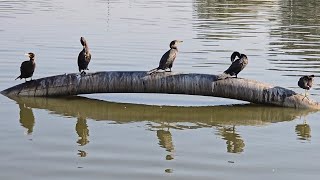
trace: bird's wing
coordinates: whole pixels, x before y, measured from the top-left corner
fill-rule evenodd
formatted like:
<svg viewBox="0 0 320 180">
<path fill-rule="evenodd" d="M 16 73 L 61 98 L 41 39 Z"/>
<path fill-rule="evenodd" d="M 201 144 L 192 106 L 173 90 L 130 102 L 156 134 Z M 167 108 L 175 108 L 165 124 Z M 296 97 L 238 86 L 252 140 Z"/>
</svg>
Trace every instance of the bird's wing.
<svg viewBox="0 0 320 180">
<path fill-rule="evenodd" d="M 78 63 L 79 63 L 84 60 L 85 54 L 84 48 L 82 51 L 81 50 L 78 56 Z"/>
<path fill-rule="evenodd" d="M 227 74 L 234 75 L 232 74 L 238 71 L 241 71 L 241 66 L 240 59 L 238 59 L 232 63 L 228 69 L 223 72 Z"/>
<path fill-rule="evenodd" d="M 159 63 L 159 67 L 157 68 L 162 69 L 166 68 L 166 65 L 169 58 L 170 52 L 170 50 L 168 50 L 161 58 L 161 59 Z"/>
<path fill-rule="evenodd" d="M 309 85 L 308 78 L 307 76 L 304 76 L 300 78 L 298 82 L 298 85 L 300 88 L 309 90 L 310 89 L 312 85 L 311 83 L 311 86 Z"/>
<path fill-rule="evenodd" d="M 304 79 L 305 78 L 301 77 L 298 82 L 298 85 L 299 87 L 304 89 L 305 84 Z"/>
<path fill-rule="evenodd" d="M 32 74 L 34 72 L 35 68 L 35 64 L 34 64 L 30 61 L 26 61 L 22 62 L 20 69 L 21 74 Z"/>
<path fill-rule="evenodd" d="M 235 74 L 237 74 L 245 68 L 248 63 L 248 59 L 247 61 L 246 57 L 242 57 L 241 59 L 238 59 L 233 62 L 230 66 L 224 73 L 232 75 Z"/>
<path fill-rule="evenodd" d="M 21 73 L 23 71 L 25 71 L 25 70 L 28 66 L 29 61 L 23 61 L 21 64 L 20 69 Z"/>
</svg>

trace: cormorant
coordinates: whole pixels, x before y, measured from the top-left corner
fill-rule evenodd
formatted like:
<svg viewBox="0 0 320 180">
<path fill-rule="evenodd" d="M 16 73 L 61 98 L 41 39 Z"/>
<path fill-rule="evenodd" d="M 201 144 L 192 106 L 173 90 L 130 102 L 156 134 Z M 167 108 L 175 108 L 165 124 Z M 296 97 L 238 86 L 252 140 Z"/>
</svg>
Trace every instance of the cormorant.
<svg viewBox="0 0 320 180">
<path fill-rule="evenodd" d="M 85 70 L 89 70 L 88 67 L 89 62 L 90 64 L 91 56 L 91 52 L 90 54 L 87 42 L 83 36 L 82 38 L 81 36 L 80 41 L 83 47 L 83 50 L 79 53 L 78 58 L 78 64 L 79 72 L 82 74 L 86 74 Z"/>
<path fill-rule="evenodd" d="M 237 74 L 245 68 L 248 63 L 248 59 L 246 55 L 244 54 L 240 54 L 240 53 L 236 51 L 232 53 L 231 57 L 231 61 L 232 63 L 228 69 L 224 71 L 224 75 L 225 74 L 232 76 L 235 76 L 237 79 Z M 238 57 L 240 58 L 235 60 L 236 57 Z"/>
<path fill-rule="evenodd" d="M 170 50 L 169 50 L 162 56 L 158 67 L 149 71 L 148 74 L 151 74 L 156 72 L 161 69 L 161 70 L 165 70 L 164 71 L 169 68 L 170 70 L 169 72 L 171 72 L 171 67 L 172 69 L 173 63 L 178 53 L 178 49 L 177 46 L 184 41 L 177 40 L 173 40 L 170 44 Z"/>
<path fill-rule="evenodd" d="M 309 99 L 308 98 L 307 95 L 307 91 L 310 90 L 313 84 L 313 78 L 316 76 L 312 75 L 308 75 L 310 76 L 303 76 L 299 79 L 298 84 L 298 85 L 300 88 L 305 89 L 305 95 L 303 99 L 302 100 L 305 98 Z"/>
<path fill-rule="evenodd" d="M 20 76 L 18 76 L 15 80 L 19 78 L 21 79 L 24 78 L 26 82 L 26 78 L 31 78 L 32 81 L 32 77 L 36 66 L 35 61 L 35 57 L 34 53 L 30 52 L 26 54 L 24 54 L 28 56 L 30 60 L 22 62 L 20 68 Z"/>
</svg>

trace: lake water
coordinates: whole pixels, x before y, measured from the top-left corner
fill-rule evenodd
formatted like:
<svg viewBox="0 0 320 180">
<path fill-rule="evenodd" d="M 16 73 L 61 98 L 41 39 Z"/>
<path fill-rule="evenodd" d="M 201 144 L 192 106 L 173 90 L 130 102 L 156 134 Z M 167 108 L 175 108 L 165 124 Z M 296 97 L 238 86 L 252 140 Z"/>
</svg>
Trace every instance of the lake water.
<svg viewBox="0 0 320 180">
<path fill-rule="evenodd" d="M 246 102 L 225 99 L 195 96 L 148 94 L 96 94 L 79 97 L 59 98 L 17 98 L 11 99 L 0 95 L 0 112 L 2 116 L 0 123 L 0 179 L 135 179 L 302 179 L 319 178 L 320 160 L 320 113 L 316 111 L 253 105 Z M 89 66 L 90 72 L 101 71 L 144 71 L 156 67 L 162 54 L 168 49 L 171 40 L 179 39 L 184 41 L 179 48 L 180 52 L 172 69 L 176 72 L 192 72 L 212 74 L 219 74 L 229 66 L 231 53 L 236 50 L 247 55 L 250 63 L 238 77 L 258 80 L 288 88 L 300 93 L 305 91 L 296 86 L 300 75 L 316 74 L 315 84 L 310 93 L 310 98 L 320 101 L 319 85 L 320 49 L 320 1 L 276 0 L 263 1 L 253 0 L 238 1 L 208 0 L 176 0 L 172 1 L 156 0 L 72 0 L 33 1 L 0 0 L 0 91 L 24 81 L 13 81 L 19 74 L 19 66 L 26 58 L 23 53 L 34 52 L 36 56 L 37 67 L 33 78 L 37 78 L 66 73 L 77 72 L 77 56 L 82 48 L 79 40 L 82 35 L 87 39 L 92 55 L 92 61 Z"/>
</svg>

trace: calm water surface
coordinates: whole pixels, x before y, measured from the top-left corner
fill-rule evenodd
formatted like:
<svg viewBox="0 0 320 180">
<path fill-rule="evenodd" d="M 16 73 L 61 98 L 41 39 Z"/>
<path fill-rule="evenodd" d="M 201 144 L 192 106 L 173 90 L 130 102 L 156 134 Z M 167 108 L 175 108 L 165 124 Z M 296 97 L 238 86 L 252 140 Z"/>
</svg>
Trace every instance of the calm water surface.
<svg viewBox="0 0 320 180">
<path fill-rule="evenodd" d="M 145 94 L 95 94 L 82 97 L 58 98 L 19 98 L 11 99 L 0 95 L 0 112 L 2 116 L 0 123 L 0 179 L 202 179 L 285 179 L 318 178 L 320 165 L 320 121 L 320 113 L 314 111 L 251 105 L 245 102 L 225 99 L 193 96 Z M 81 47 L 79 40 L 80 36 L 85 36 L 93 53 L 89 71 L 134 70 L 148 70 L 157 66 L 161 56 L 168 48 L 170 40 L 179 39 L 184 41 L 180 48 L 180 53 L 174 65 L 173 71 L 219 74 L 229 66 L 231 53 L 235 50 L 245 53 L 249 58 L 249 65 L 238 77 L 254 79 L 285 87 L 303 93 L 302 89 L 297 88 L 297 81 L 300 75 L 311 74 L 320 75 L 320 42 L 320 1 L 286 1 L 282 0 L 264 1 L 177 0 L 173 1 L 155 0 L 96 0 L 8 1 L 0 0 L 0 83 L 0 91 L 23 81 L 13 81 L 19 74 L 20 62 L 26 59 L 23 54 L 30 51 L 36 54 L 37 68 L 33 78 L 73 72 L 77 72 L 77 57 Z M 320 101 L 319 81 L 316 77 L 316 83 L 310 93 L 311 98 Z"/>
</svg>

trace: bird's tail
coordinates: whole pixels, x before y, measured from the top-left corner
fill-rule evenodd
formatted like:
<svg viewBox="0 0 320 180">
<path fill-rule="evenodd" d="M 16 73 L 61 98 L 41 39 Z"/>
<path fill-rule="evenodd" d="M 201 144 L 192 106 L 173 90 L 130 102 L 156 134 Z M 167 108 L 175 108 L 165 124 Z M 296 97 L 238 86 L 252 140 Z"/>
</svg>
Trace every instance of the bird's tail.
<svg viewBox="0 0 320 180">
<path fill-rule="evenodd" d="M 231 75 L 224 72 L 224 73 L 221 74 L 217 76 L 217 80 L 221 80 L 226 79 L 230 77 L 231 77 Z"/>
<path fill-rule="evenodd" d="M 16 81 L 19 77 L 21 80 L 21 77 L 19 76 L 15 79 Z"/>
<path fill-rule="evenodd" d="M 154 73 L 157 72 L 158 68 L 153 68 L 155 69 L 152 69 L 146 73 L 150 74 L 149 75 Z"/>
</svg>

